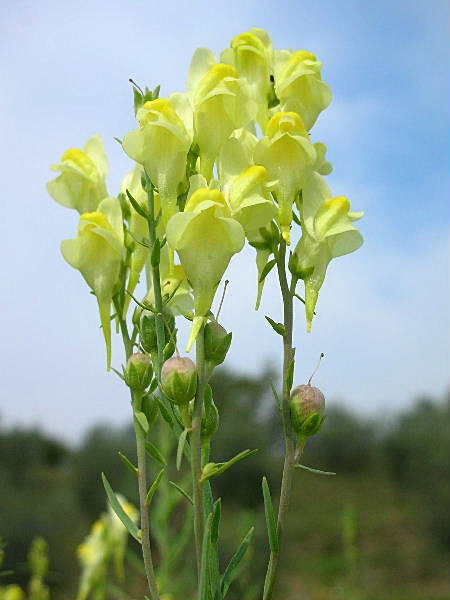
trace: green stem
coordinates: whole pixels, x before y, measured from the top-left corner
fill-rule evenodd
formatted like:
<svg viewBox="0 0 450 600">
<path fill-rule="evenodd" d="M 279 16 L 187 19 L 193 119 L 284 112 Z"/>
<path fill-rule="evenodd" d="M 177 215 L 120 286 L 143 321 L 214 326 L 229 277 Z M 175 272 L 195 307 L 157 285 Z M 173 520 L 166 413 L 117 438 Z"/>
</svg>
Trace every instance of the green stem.
<svg viewBox="0 0 450 600">
<path fill-rule="evenodd" d="M 135 431 L 137 451 L 138 475 L 138 486 L 140 507 L 141 525 L 141 542 L 145 571 L 151 596 L 151 600 L 159 600 L 159 595 L 157 587 L 152 558 L 150 540 L 148 507 L 146 504 L 147 488 L 146 465 L 145 434 L 135 419 Z M 121 316 L 119 320 L 125 351 L 127 362 L 133 351 L 133 342 L 130 338 L 126 322 Z M 140 405 L 143 398 L 135 395 L 134 397 L 131 391 L 133 410 L 140 410 Z M 114 304 L 117 311 L 119 303 L 116 299 Z"/>
<path fill-rule="evenodd" d="M 137 450 L 138 476 L 138 482 L 141 522 L 141 544 L 145 570 L 151 598 L 153 600 L 159 600 L 159 594 L 156 582 L 152 558 L 149 527 L 149 510 L 146 503 L 147 489 L 146 462 L 146 453 L 145 449 L 146 435 L 139 424 L 135 419 L 135 430 Z M 141 399 L 135 394 L 134 403 L 135 409 L 140 410 L 139 404 Z"/>
<path fill-rule="evenodd" d="M 279 549 L 277 553 L 271 552 L 264 589 L 263 600 L 268 600 L 272 598 L 278 572 L 281 544 L 283 536 L 289 504 L 295 461 L 295 450 L 290 421 L 290 391 L 287 384 L 287 377 L 288 369 L 294 355 L 292 344 L 293 318 L 293 297 L 287 281 L 285 260 L 286 254 L 286 244 L 282 240 L 277 261 L 278 273 L 283 303 L 285 335 L 283 337 L 283 380 L 282 403 L 282 415 L 285 444 L 285 455 L 278 513 L 277 524 L 278 545 Z"/>
<path fill-rule="evenodd" d="M 205 369 L 204 340 L 204 328 L 203 325 L 196 339 L 196 359 L 198 375 L 198 387 L 194 403 L 194 412 L 192 421 L 191 442 L 191 462 L 193 485 L 194 519 L 194 527 L 196 551 L 198 580 L 200 581 L 200 576 L 204 527 L 204 515 L 202 485 L 200 482 L 202 470 L 201 419 L 202 421 L 204 393 L 206 384 Z"/>
<path fill-rule="evenodd" d="M 159 382 L 162 368 L 165 334 L 164 329 L 163 306 L 160 279 L 160 274 L 159 263 L 155 266 L 151 265 L 153 289 L 154 293 L 156 314 L 156 327 L 158 354 L 157 374 Z M 154 208 L 154 198 L 153 185 L 147 175 L 148 193 L 148 201 L 149 215 L 148 224 L 150 243 L 151 248 L 149 253 L 152 253 L 154 247 L 157 239 L 156 234 Z"/>
</svg>

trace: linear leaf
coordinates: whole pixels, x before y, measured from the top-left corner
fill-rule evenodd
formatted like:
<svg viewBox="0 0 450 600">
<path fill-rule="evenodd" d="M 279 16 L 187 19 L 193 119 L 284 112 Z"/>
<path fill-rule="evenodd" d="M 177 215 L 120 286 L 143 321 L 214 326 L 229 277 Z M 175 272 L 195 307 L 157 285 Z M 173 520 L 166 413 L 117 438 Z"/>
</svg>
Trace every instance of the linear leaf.
<svg viewBox="0 0 450 600">
<path fill-rule="evenodd" d="M 158 474 L 150 488 L 147 494 L 146 501 L 146 505 L 149 506 L 152 500 L 153 496 L 157 489 L 160 483 L 162 478 L 165 471 L 164 467 Z"/>
<path fill-rule="evenodd" d="M 167 463 L 161 452 L 160 452 L 158 448 L 149 441 L 147 441 L 145 445 L 145 449 L 148 454 L 163 465 L 163 466 L 167 466 Z"/>
<path fill-rule="evenodd" d="M 179 485 L 172 481 L 169 481 L 170 484 L 177 489 L 178 492 L 192 505 L 193 505 L 193 500 L 191 496 L 182 488 Z"/>
<path fill-rule="evenodd" d="M 286 386 L 289 392 L 291 391 L 293 383 L 294 370 L 295 366 L 295 357 L 293 357 L 288 367 L 286 377 Z"/>
<path fill-rule="evenodd" d="M 147 434 L 149 430 L 149 425 L 146 417 L 144 413 L 140 411 L 136 411 L 135 414 L 135 418 L 138 424 L 143 430 Z"/>
<path fill-rule="evenodd" d="M 109 501 L 111 506 L 116 514 L 130 534 L 141 544 L 140 536 L 140 532 L 137 526 L 125 511 L 121 505 L 110 485 L 104 473 L 102 473 L 102 479 L 105 490 Z"/>
<path fill-rule="evenodd" d="M 333 476 L 337 474 L 334 472 L 324 471 L 317 469 L 312 468 L 302 464 L 298 464 L 294 466 L 296 467 L 294 468 L 299 468 L 312 473 L 322 475 L 329 476 Z"/>
<path fill-rule="evenodd" d="M 128 469 L 136 476 L 138 475 L 138 470 L 137 468 L 123 453 L 119 451 L 118 453 L 119 457 Z"/>
<path fill-rule="evenodd" d="M 202 547 L 201 565 L 200 574 L 199 596 L 199 600 L 209 600 L 208 587 L 208 553 L 209 549 L 210 533 L 212 518 L 211 512 L 208 516 L 206 524 L 204 531 Z"/>
<path fill-rule="evenodd" d="M 248 532 L 242 541 L 236 552 L 231 559 L 226 568 L 223 574 L 221 581 L 221 587 L 222 597 L 224 599 L 233 580 L 233 573 L 241 561 L 245 554 L 251 541 L 252 536 L 254 531 L 254 526 Z"/>
<path fill-rule="evenodd" d="M 179 438 L 177 449 L 176 460 L 176 467 L 179 472 L 180 469 L 183 456 L 184 444 L 185 446 L 186 438 L 188 433 L 188 429 L 184 429 Z"/>
<path fill-rule="evenodd" d="M 279 396 L 276 390 L 272 379 L 270 379 L 270 383 L 271 387 L 276 403 L 278 409 L 281 413 L 282 407 L 281 409 L 281 404 Z"/>
<path fill-rule="evenodd" d="M 264 267 L 262 271 L 259 279 L 259 283 L 262 283 L 266 277 L 275 265 L 277 261 L 276 259 L 271 259 L 273 260 L 268 261 L 266 265 Z"/>
<path fill-rule="evenodd" d="M 263 477 L 262 483 L 262 487 L 264 500 L 264 506 L 267 530 L 268 530 L 269 544 L 270 544 L 271 552 L 276 555 L 279 553 L 279 542 L 278 538 L 276 522 L 272 503 L 270 491 L 266 477 Z"/>
<path fill-rule="evenodd" d="M 238 462 L 247 458 L 253 455 L 258 451 L 257 449 L 251 450 L 248 449 L 243 451 L 228 461 L 223 463 L 208 463 L 203 469 L 201 480 L 202 483 L 210 478 L 215 477 L 221 474 Z"/>
<path fill-rule="evenodd" d="M 286 333 L 285 328 L 283 324 L 279 322 L 275 322 L 274 320 L 267 316 L 265 316 L 266 319 L 272 327 L 276 332 L 277 333 L 282 336 L 285 336 Z"/>
<path fill-rule="evenodd" d="M 135 211 L 141 216 L 147 220 L 149 219 L 149 215 L 148 214 L 143 208 L 135 199 L 129 191 L 127 188 L 126 192 L 127 196 Z"/>
</svg>

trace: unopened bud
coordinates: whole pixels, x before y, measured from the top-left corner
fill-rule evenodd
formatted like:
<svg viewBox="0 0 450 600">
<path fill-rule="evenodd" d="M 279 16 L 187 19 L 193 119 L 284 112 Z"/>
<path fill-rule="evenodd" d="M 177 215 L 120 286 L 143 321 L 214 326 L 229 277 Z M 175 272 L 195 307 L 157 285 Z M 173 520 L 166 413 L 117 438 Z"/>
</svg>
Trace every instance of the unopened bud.
<svg viewBox="0 0 450 600">
<path fill-rule="evenodd" d="M 308 385 L 301 385 L 293 389 L 291 393 L 291 420 L 292 428 L 297 435 L 304 436 L 310 436 L 314 435 L 320 430 L 325 418 L 325 399 L 323 394 L 318 388 Z"/>
<path fill-rule="evenodd" d="M 232 332 L 228 333 L 225 328 L 215 321 L 206 323 L 204 330 L 205 350 L 205 358 L 210 367 L 212 368 L 224 362 L 227 353 L 231 344 L 232 336 Z"/>
<path fill-rule="evenodd" d="M 175 404 L 180 405 L 185 405 L 194 397 L 197 387 L 197 372 L 196 367 L 192 360 L 186 357 L 173 357 L 166 361 L 162 367 L 161 376 L 161 385 L 164 392 L 168 399 Z"/>
<path fill-rule="evenodd" d="M 144 311 L 143 309 L 140 319 L 140 340 L 145 351 L 150 353 L 157 350 L 156 314 L 150 311 Z M 164 339 L 163 348 L 169 342 L 170 336 L 175 326 L 175 319 L 172 313 L 168 311 L 163 311 L 164 329 Z"/>
<path fill-rule="evenodd" d="M 143 391 L 150 385 L 153 375 L 153 371 L 151 361 L 147 355 L 140 353 L 135 353 L 128 359 L 127 366 L 124 372 L 125 383 L 133 390 L 138 391 Z"/>
</svg>

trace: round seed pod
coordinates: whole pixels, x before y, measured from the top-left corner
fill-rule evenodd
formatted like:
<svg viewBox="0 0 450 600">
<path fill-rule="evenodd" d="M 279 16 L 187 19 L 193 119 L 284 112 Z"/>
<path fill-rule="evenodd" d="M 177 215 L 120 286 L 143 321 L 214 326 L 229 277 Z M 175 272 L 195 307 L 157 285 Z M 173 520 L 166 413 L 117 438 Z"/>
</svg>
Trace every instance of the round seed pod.
<svg viewBox="0 0 450 600">
<path fill-rule="evenodd" d="M 124 378 L 126 383 L 132 390 L 139 391 L 143 391 L 150 385 L 153 375 L 153 371 L 151 362 L 148 356 L 142 353 L 134 353 L 128 360 L 126 368 L 124 371 Z"/>
<path fill-rule="evenodd" d="M 192 360 L 187 357 L 173 357 L 166 361 L 162 367 L 161 376 L 161 385 L 165 394 L 170 401 L 180 406 L 185 405 L 195 396 L 197 385 L 197 372 L 196 367 Z"/>
<path fill-rule="evenodd" d="M 323 393 L 317 388 L 308 384 L 298 386 L 292 390 L 291 395 L 291 408 L 290 406 L 292 428 L 297 435 L 308 437 L 314 435 L 320 430 L 325 418 L 325 399 Z"/>
</svg>

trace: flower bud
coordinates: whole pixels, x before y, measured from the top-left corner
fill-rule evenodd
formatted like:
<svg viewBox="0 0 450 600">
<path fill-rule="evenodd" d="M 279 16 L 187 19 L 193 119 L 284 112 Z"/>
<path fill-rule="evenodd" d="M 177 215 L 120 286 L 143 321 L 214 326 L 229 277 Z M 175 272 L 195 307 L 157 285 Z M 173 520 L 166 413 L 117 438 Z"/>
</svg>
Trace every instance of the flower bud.
<svg viewBox="0 0 450 600">
<path fill-rule="evenodd" d="M 232 336 L 232 332 L 228 333 L 225 328 L 215 321 L 206 323 L 204 330 L 205 348 L 205 358 L 209 367 L 212 368 L 224 362 L 227 353 L 231 344 Z"/>
<path fill-rule="evenodd" d="M 124 376 L 126 384 L 133 390 L 138 391 L 144 391 L 149 386 L 153 376 L 153 371 L 151 362 L 148 356 L 142 353 L 134 353 L 128 360 L 126 369 L 124 371 Z"/>
<path fill-rule="evenodd" d="M 140 319 L 140 341 L 145 351 L 150 353 L 157 350 L 156 316 L 156 314 L 150 311 L 142 311 Z M 169 330 L 171 334 L 175 326 L 175 319 L 171 312 L 165 311 L 163 312 L 164 324 L 164 341 L 163 346 L 166 346 L 170 339 Z"/>
<path fill-rule="evenodd" d="M 292 428 L 297 435 L 308 437 L 314 435 L 320 430 L 325 418 L 325 399 L 323 394 L 318 388 L 308 385 L 301 385 L 293 389 L 291 393 L 291 420 Z"/>
<path fill-rule="evenodd" d="M 161 376 L 161 383 L 163 391 L 170 401 L 178 405 L 185 405 L 194 397 L 197 387 L 197 372 L 196 367 L 192 360 L 186 357 L 173 357 L 166 361 L 162 367 Z"/>
</svg>

